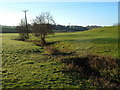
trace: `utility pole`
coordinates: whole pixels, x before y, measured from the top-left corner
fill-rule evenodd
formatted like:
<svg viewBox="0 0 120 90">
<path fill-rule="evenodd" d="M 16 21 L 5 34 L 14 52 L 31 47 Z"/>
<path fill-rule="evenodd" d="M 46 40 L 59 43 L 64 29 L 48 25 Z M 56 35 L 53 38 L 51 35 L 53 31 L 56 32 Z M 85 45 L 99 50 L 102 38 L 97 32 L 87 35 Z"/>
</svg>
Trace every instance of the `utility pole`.
<svg viewBox="0 0 120 90">
<path fill-rule="evenodd" d="M 71 28 L 71 23 L 69 23 L 69 27 Z"/>
<path fill-rule="evenodd" d="M 27 19 L 26 12 L 29 10 L 25 10 L 22 12 L 25 12 L 25 19 L 26 27 L 26 31 L 27 37 L 25 38 L 29 38 L 29 32 L 27 23 Z"/>
<path fill-rule="evenodd" d="M 71 29 L 71 23 L 69 23 L 68 27 L 69 25 L 69 32 Z"/>
<path fill-rule="evenodd" d="M 22 12 L 25 12 L 25 17 L 26 27 L 27 29 L 27 19 L 26 12 L 29 10 L 25 10 Z"/>
</svg>

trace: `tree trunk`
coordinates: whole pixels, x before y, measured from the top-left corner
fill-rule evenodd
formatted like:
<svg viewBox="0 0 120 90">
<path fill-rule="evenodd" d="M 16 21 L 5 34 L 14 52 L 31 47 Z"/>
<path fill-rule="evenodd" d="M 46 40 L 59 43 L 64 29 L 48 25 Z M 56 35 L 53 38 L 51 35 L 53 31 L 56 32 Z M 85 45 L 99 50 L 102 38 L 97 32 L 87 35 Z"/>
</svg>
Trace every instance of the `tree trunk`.
<svg viewBox="0 0 120 90">
<path fill-rule="evenodd" d="M 47 45 L 44 37 L 41 37 L 41 44 L 42 46 L 46 46 Z"/>
</svg>

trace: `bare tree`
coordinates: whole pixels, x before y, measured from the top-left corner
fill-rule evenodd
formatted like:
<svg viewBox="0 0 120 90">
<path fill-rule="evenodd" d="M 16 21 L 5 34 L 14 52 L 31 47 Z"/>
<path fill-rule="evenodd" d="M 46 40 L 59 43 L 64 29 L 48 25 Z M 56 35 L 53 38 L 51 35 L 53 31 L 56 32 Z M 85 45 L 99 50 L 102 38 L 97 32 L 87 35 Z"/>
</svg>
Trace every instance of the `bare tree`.
<svg viewBox="0 0 120 90">
<path fill-rule="evenodd" d="M 24 19 L 23 20 L 22 18 L 20 23 L 16 28 L 20 35 L 20 39 L 24 41 L 25 40 L 29 38 L 29 31 L 27 27 L 26 29 L 26 23 Z"/>
<path fill-rule="evenodd" d="M 42 45 L 46 45 L 47 44 L 45 40 L 45 36 L 54 32 L 51 30 L 53 30 L 53 26 L 55 23 L 52 16 L 51 16 L 49 12 L 44 12 L 42 13 L 38 16 L 35 17 L 37 18 L 33 20 L 34 24 L 33 22 L 33 32 L 35 36 L 41 39 L 41 43 Z"/>
</svg>

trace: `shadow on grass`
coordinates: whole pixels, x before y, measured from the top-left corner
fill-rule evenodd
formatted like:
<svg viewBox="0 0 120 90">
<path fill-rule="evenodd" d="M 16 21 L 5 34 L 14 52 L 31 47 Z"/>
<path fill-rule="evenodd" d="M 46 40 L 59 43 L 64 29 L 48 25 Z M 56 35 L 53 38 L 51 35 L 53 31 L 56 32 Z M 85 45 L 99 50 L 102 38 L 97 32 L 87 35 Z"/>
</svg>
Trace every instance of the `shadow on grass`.
<svg viewBox="0 0 120 90">
<path fill-rule="evenodd" d="M 26 40 L 20 39 L 11 39 L 14 40 L 20 41 L 24 41 Z"/>
<path fill-rule="evenodd" d="M 63 71 L 63 75 L 64 73 L 65 77 L 69 77 L 68 80 L 70 80 L 66 83 L 70 85 L 79 86 L 76 88 L 82 88 L 85 89 L 83 88 L 93 87 L 94 89 L 94 85 L 92 81 L 91 82 L 87 82 L 88 80 L 88 78 L 81 76 L 79 73 L 73 72 L 74 73 Z M 70 82 L 69 83 L 69 81 L 70 81 Z"/>
<path fill-rule="evenodd" d="M 118 38 L 95 38 L 97 39 L 93 39 L 92 42 L 94 43 L 98 43 L 99 44 L 100 43 L 108 44 L 112 43 L 110 44 L 114 43 L 118 43 Z"/>
<path fill-rule="evenodd" d="M 66 72 L 73 73 L 78 73 L 79 75 L 85 77 L 83 78 L 91 79 L 94 83 L 95 81 L 97 85 L 100 86 L 111 88 L 112 86 L 112 88 L 115 87 L 115 88 L 117 87 L 118 88 L 120 84 L 120 81 L 118 81 L 119 77 L 119 72 L 118 74 L 119 70 L 118 71 L 119 67 L 117 63 L 116 59 L 112 58 L 113 57 L 106 56 L 90 55 L 86 55 L 88 56 L 83 56 L 81 57 L 77 56 L 69 57 L 61 59 L 62 62 L 65 63 L 65 69 L 64 73 L 67 74 Z M 117 77 L 117 78 L 114 77 L 118 76 Z M 114 72 L 112 71 L 115 70 Z M 111 75 L 112 73 L 112 77 Z"/>
<path fill-rule="evenodd" d="M 56 43 L 61 42 L 62 41 L 56 41 L 54 42 L 47 42 L 47 46 L 52 45 Z"/>
<path fill-rule="evenodd" d="M 62 52 L 58 50 L 53 46 L 48 46 L 44 47 L 45 52 L 49 55 L 58 56 L 66 56 L 73 55 L 76 51 L 71 52 L 67 53 L 69 52 Z"/>
<path fill-rule="evenodd" d="M 89 42 L 99 44 L 109 44 L 118 43 L 118 39 L 116 38 L 100 38 L 86 39 L 81 39 L 77 38 L 75 39 L 65 40 L 61 40 L 64 41 L 77 42 Z"/>
<path fill-rule="evenodd" d="M 76 34 L 76 31 L 74 35 L 74 33 L 70 34 L 64 33 L 66 34 L 55 35 L 54 38 L 58 38 L 61 37 L 59 38 L 64 37 L 62 38 L 67 37 L 89 37 L 94 35 L 92 34 Z M 52 35 L 52 37 L 53 37 L 53 36 Z"/>
</svg>

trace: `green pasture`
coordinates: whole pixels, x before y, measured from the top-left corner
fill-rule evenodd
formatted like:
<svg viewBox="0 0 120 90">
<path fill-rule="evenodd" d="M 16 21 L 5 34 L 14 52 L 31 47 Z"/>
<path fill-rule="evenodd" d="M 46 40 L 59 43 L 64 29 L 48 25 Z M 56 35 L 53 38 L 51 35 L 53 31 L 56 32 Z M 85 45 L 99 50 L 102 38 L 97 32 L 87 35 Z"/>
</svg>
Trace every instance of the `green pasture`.
<svg viewBox="0 0 120 90">
<path fill-rule="evenodd" d="M 32 42 L 26 42 L 14 40 L 19 37 L 19 34 L 6 33 L 5 35 L 4 33 L 0 35 L 1 37 L 2 35 L 2 46 L 3 50 L 2 57 L 2 84 L 3 88 L 85 88 L 96 87 L 95 82 L 93 82 L 89 79 L 81 77 L 77 75 L 73 75 L 73 74 L 68 72 L 64 72 L 64 63 L 60 62 L 57 58 L 51 55 L 47 55 L 45 52 L 43 47 L 37 46 Z M 118 27 L 114 26 L 112 27 L 105 27 L 82 32 L 62 33 L 55 33 L 54 35 L 50 35 L 46 37 L 46 41 L 52 46 L 53 46 L 60 51 L 66 53 L 75 51 L 76 54 L 99 54 L 111 56 L 117 58 L 118 56 Z M 36 38 L 31 35 L 31 38 L 27 41 L 31 40 L 35 40 Z"/>
<path fill-rule="evenodd" d="M 113 26 L 111 27 L 107 27 L 99 28 L 91 30 L 81 32 L 65 33 L 55 33 L 54 37 L 53 35 L 47 37 L 49 38 L 45 39 L 48 41 L 46 42 L 56 42 L 53 44 L 56 48 L 61 49 L 67 49 L 69 51 L 76 51 L 77 53 L 81 53 L 96 54 L 112 56 L 118 58 L 118 28 L 117 26 Z"/>
<path fill-rule="evenodd" d="M 90 87 L 94 87 L 92 83 L 90 83 L 90 80 L 76 76 L 72 77 L 72 75 L 68 73 L 64 73 L 63 70 L 63 64 L 59 61 L 57 61 L 54 57 L 50 56 L 44 54 L 44 52 L 43 48 L 40 47 L 35 45 L 35 44 L 28 42 L 19 41 L 13 40 L 18 37 L 18 34 L 2 34 L 2 44 L 3 48 L 2 61 L 2 87 L 5 88 L 28 88 L 26 87 L 33 88 L 81 88 Z"/>
</svg>

